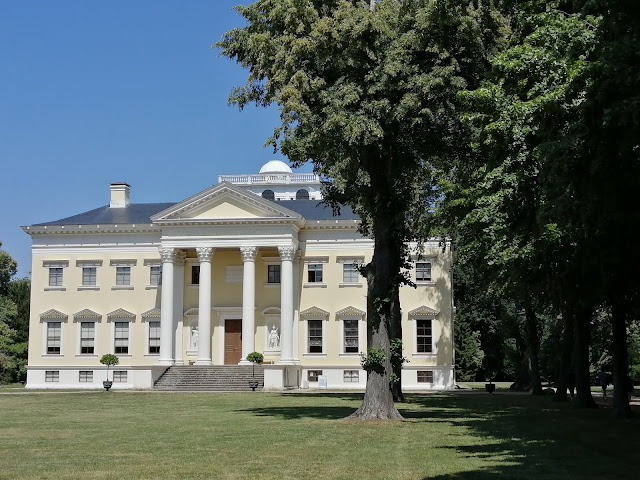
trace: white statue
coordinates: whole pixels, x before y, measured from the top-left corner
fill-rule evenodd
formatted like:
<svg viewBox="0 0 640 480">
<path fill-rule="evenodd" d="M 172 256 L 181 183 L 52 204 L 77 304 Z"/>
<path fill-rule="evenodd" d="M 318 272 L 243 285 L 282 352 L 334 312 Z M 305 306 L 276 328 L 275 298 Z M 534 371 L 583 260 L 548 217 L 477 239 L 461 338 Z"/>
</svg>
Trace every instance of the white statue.
<svg viewBox="0 0 640 480">
<path fill-rule="evenodd" d="M 193 326 L 191 332 L 191 345 L 190 345 L 192 350 L 196 350 L 198 347 L 198 338 L 199 334 L 197 326 Z"/>
<path fill-rule="evenodd" d="M 279 345 L 280 337 L 278 333 L 278 330 L 275 325 L 272 325 L 272 328 L 269 334 L 268 339 L 268 349 L 273 350 L 279 349 Z"/>
</svg>

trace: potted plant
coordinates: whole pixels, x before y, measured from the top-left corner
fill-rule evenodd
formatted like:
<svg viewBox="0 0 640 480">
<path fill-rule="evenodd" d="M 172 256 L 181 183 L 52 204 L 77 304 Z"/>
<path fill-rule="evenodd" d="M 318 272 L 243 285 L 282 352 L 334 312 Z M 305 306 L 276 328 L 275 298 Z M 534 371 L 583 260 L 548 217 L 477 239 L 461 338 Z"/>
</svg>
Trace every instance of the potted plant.
<svg viewBox="0 0 640 480">
<path fill-rule="evenodd" d="M 105 354 L 100 358 L 100 363 L 107 366 L 107 380 L 103 382 L 103 386 L 106 390 L 108 392 L 112 386 L 113 381 L 109 381 L 108 375 L 110 366 L 119 364 L 119 358 L 113 354 Z"/>
<path fill-rule="evenodd" d="M 250 388 L 255 391 L 258 386 L 258 381 L 255 380 L 255 364 L 261 364 L 264 360 L 264 356 L 260 353 L 255 351 L 249 354 L 248 354 L 246 359 L 252 363 L 252 379 L 249 383 Z"/>
</svg>

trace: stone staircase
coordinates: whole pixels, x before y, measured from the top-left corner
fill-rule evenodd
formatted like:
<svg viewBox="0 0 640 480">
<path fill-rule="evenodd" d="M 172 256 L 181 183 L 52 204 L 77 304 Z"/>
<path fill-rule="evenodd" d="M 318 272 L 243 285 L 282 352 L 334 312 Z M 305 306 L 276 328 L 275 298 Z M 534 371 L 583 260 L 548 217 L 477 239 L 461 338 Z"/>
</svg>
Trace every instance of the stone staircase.
<svg viewBox="0 0 640 480">
<path fill-rule="evenodd" d="M 186 365 L 184 366 L 173 366 L 167 369 L 154 385 L 154 390 L 165 391 L 251 391 L 249 383 L 252 379 L 252 366 L 236 365 L 214 366 L 206 366 Z M 262 390 L 264 383 L 264 370 L 262 366 L 255 365 L 255 379 L 258 383 L 257 390 Z"/>
</svg>

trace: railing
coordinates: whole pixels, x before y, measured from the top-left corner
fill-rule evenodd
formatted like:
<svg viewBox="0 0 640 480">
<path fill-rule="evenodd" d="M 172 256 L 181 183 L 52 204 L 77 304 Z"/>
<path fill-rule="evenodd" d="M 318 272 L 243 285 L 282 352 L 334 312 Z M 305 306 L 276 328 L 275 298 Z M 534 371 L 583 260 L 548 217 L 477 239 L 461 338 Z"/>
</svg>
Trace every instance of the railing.
<svg viewBox="0 0 640 480">
<path fill-rule="evenodd" d="M 265 174 L 233 175 L 221 175 L 217 178 L 219 183 L 224 181 L 235 184 L 247 185 L 254 184 L 293 184 L 302 183 L 306 184 L 311 183 L 320 183 L 320 177 L 312 173 L 294 173 L 290 174 L 286 173 L 281 174 L 275 173 L 269 173 Z"/>
</svg>

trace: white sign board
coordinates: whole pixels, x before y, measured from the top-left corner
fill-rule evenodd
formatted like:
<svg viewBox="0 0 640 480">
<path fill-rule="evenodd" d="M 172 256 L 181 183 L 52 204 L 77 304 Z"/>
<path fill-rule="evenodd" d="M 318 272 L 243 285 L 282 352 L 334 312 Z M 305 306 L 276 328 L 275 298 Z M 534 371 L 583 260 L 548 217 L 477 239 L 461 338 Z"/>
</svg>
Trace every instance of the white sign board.
<svg viewBox="0 0 640 480">
<path fill-rule="evenodd" d="M 327 377 L 323 375 L 319 375 L 321 376 L 318 376 L 318 387 L 321 388 L 327 388 Z"/>
</svg>

